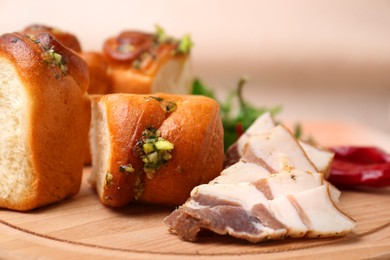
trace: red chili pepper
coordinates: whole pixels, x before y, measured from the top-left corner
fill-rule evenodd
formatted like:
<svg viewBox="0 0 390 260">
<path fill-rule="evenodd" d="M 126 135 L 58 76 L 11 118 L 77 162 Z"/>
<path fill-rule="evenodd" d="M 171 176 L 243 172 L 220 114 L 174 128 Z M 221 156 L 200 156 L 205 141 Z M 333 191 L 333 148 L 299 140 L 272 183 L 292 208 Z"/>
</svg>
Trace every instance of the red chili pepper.
<svg viewBox="0 0 390 260">
<path fill-rule="evenodd" d="M 377 148 L 373 147 L 344 146 L 340 147 L 334 147 L 330 148 L 335 154 L 335 155 L 329 179 L 332 184 L 343 187 L 366 186 L 375 187 L 384 187 L 390 185 L 390 154 L 387 153 Z"/>
<path fill-rule="evenodd" d="M 235 127 L 236 134 L 237 136 L 237 140 L 245 131 L 242 123 L 237 123 Z"/>
</svg>

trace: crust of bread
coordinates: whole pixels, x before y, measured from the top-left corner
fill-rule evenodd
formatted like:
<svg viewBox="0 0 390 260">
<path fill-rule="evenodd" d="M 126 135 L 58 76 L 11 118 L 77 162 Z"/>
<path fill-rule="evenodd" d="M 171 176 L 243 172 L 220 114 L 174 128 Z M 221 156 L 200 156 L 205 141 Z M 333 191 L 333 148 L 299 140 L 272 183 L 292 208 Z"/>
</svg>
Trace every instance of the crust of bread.
<svg viewBox="0 0 390 260">
<path fill-rule="evenodd" d="M 146 71 L 130 68 L 132 67 L 110 66 L 108 73 L 111 82 L 110 93 L 121 93 L 148 94 L 158 92 L 174 93 L 179 94 L 185 94 L 189 93 L 189 87 L 192 79 L 190 63 L 188 55 L 174 56 L 169 53 L 160 54 L 160 58 L 152 63 L 155 63 Z M 170 73 L 165 72 L 165 67 Z M 174 66 L 174 69 L 169 68 Z"/>
<path fill-rule="evenodd" d="M 5 34 L 0 37 L 0 59 L 13 65 L 28 97 L 28 105 L 27 145 L 29 153 L 28 159 L 33 177 L 33 181 L 29 188 L 28 196 L 13 204 L 6 200 L 0 199 L 0 207 L 18 210 L 28 210 L 55 202 L 74 195 L 79 191 L 83 166 L 83 154 L 88 132 L 90 120 L 90 102 L 86 93 L 88 86 L 88 70 L 84 61 L 72 51 L 58 43 L 50 34 L 43 33 L 36 36 L 40 43 L 38 44 L 27 36 L 17 33 Z M 61 70 L 56 66 L 51 66 L 41 59 L 45 51 L 41 46 L 47 46 L 60 54 L 67 67 L 66 74 L 61 75 Z"/>
<path fill-rule="evenodd" d="M 39 24 L 34 24 L 25 28 L 22 32 L 23 33 L 29 35 L 36 35 L 45 32 L 49 33 L 55 37 L 57 41 L 58 41 L 63 45 L 75 51 L 76 52 L 81 52 L 82 49 L 80 43 L 75 35 L 72 34 L 52 27 Z"/>
<path fill-rule="evenodd" d="M 192 188 L 202 183 L 206 183 L 217 176 L 221 172 L 224 157 L 223 146 L 223 130 L 221 120 L 219 116 L 219 105 L 212 99 L 200 96 L 160 94 L 151 95 L 177 104 L 177 108 L 172 113 L 166 113 L 162 108 L 160 103 L 148 95 L 114 94 L 93 98 L 91 103 L 102 105 L 105 110 L 109 135 L 110 149 L 107 161 L 107 169 L 101 169 L 104 175 L 108 170 L 113 176 L 111 183 L 102 182 L 97 188 L 100 199 L 103 204 L 116 207 L 125 205 L 134 200 L 135 195 L 134 191 L 137 175 L 140 174 L 144 187 L 140 202 L 164 205 L 179 205 L 185 202 L 189 196 Z M 143 130 L 151 126 L 159 129 L 163 138 L 174 144 L 171 159 L 157 171 L 152 179 L 148 179 L 143 171 L 143 163 L 138 154 L 133 149 L 141 139 Z M 135 172 L 127 174 L 119 171 L 119 167 L 129 163 L 133 166 Z M 102 178 L 102 176 L 95 176 L 95 178 Z M 91 151 L 96 154 L 100 151 Z"/>
<path fill-rule="evenodd" d="M 108 64 L 106 60 L 102 54 L 95 52 L 89 51 L 91 52 L 84 52 L 78 53 L 84 60 L 87 64 L 89 72 L 89 83 L 88 94 L 94 95 L 99 94 L 105 94 L 109 92 L 110 86 L 110 81 L 107 72 L 108 68 Z M 90 150 L 90 144 L 88 139 L 85 147 L 84 158 L 84 165 L 91 165 L 92 160 L 92 156 Z"/>
<path fill-rule="evenodd" d="M 121 37 L 127 33 L 134 33 L 146 41 L 152 41 L 153 36 L 149 34 L 134 32 L 124 32 L 118 36 L 107 39 L 104 45 L 103 52 L 109 64 L 108 74 L 111 82 L 111 87 L 109 93 L 122 93 L 147 94 L 159 92 L 181 94 L 189 94 L 192 81 L 192 69 L 190 65 L 190 54 L 175 54 L 176 46 L 174 43 L 165 43 L 158 45 L 158 47 L 151 45 L 149 50 L 153 49 L 153 57 L 149 57 L 143 60 L 138 68 L 133 68 L 133 58 L 137 59 L 140 57 L 134 57 L 128 60 L 121 60 L 112 56 L 113 49 L 113 45 L 120 43 L 125 40 Z M 142 57 L 140 50 L 146 46 L 137 46 L 133 52 L 135 53 L 140 52 Z M 132 39 L 136 42 L 140 39 Z"/>
<path fill-rule="evenodd" d="M 89 73 L 89 83 L 88 94 L 104 94 L 109 93 L 110 82 L 107 74 L 108 64 L 106 60 L 102 54 L 97 52 L 89 51 L 91 52 L 84 52 L 78 53 L 84 60 L 87 64 Z"/>
</svg>

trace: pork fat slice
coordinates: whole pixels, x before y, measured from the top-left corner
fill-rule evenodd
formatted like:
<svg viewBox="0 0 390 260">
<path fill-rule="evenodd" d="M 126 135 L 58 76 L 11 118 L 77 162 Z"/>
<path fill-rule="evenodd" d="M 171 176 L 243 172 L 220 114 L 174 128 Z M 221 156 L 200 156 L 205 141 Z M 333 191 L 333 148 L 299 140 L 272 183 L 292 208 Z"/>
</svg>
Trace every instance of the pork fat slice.
<svg viewBox="0 0 390 260">
<path fill-rule="evenodd" d="M 279 125 L 271 130 L 269 132 L 249 137 L 245 146 L 242 158 L 244 161 L 251 162 L 255 162 L 261 160 L 258 164 L 262 164 L 272 172 L 278 172 L 283 170 L 287 165 L 298 169 L 313 172 L 317 172 L 317 170 L 295 138 L 292 135 L 288 129 L 281 125 Z"/>
<path fill-rule="evenodd" d="M 330 197 L 328 185 L 322 185 L 315 188 L 276 198 L 272 200 L 266 200 L 260 195 L 256 203 L 254 198 L 247 202 L 228 200 L 200 193 L 178 209 L 165 219 L 165 223 L 170 229 L 184 240 L 195 241 L 199 232 L 203 229 L 209 230 L 222 235 L 228 234 L 234 237 L 244 239 L 254 243 L 272 239 L 283 239 L 287 237 L 328 237 L 344 235 L 354 228 L 355 222 L 337 208 Z M 250 197 L 254 190 L 249 190 L 246 198 Z"/>
<path fill-rule="evenodd" d="M 191 193 L 191 199 L 185 203 L 185 206 L 197 208 L 199 206 L 206 205 L 210 205 L 210 202 L 204 203 L 197 198 L 212 197 L 217 198 L 220 200 L 228 201 L 242 207 L 246 210 L 250 210 L 256 203 L 262 203 L 275 198 L 284 197 L 291 194 L 305 190 L 311 189 L 323 185 L 322 173 L 310 173 L 294 169 L 289 171 L 283 171 L 277 174 L 272 174 L 265 178 L 252 182 L 244 182 L 220 184 L 220 183 L 200 185 L 194 188 Z"/>
<path fill-rule="evenodd" d="M 271 173 L 262 166 L 255 163 L 250 163 L 240 160 L 240 161 L 227 168 L 222 171 L 220 175 L 210 182 L 210 184 L 221 183 L 227 183 L 248 182 L 255 181 L 259 179 L 268 177 Z"/>
<path fill-rule="evenodd" d="M 195 187 L 186 203 L 173 212 L 165 221 L 171 232 L 175 233 L 184 240 L 195 241 L 199 232 L 204 229 L 209 230 L 222 235 L 226 234 L 255 243 L 265 240 L 276 239 L 282 239 L 286 237 L 328 237 L 344 235 L 352 230 L 356 222 L 338 209 L 336 205 L 339 199 L 340 191 L 325 180 L 324 175 L 333 158 L 333 154 L 295 139 L 289 130 L 281 125 L 275 126 L 272 116 L 268 113 L 260 117 L 255 122 L 228 151 L 227 156 L 229 167 L 225 168 L 219 176 L 207 184 Z"/>
<path fill-rule="evenodd" d="M 227 157 L 226 166 L 229 166 L 235 163 L 242 157 L 244 152 L 245 146 L 248 142 L 248 140 L 251 136 L 260 135 L 268 133 L 274 129 L 276 125 L 272 117 L 271 113 L 267 112 L 258 118 L 237 141 L 234 145 L 228 149 L 227 153 Z M 301 148 L 305 153 L 308 158 L 316 168 L 318 172 L 324 173 L 326 178 L 328 177 L 329 169 L 335 153 L 333 153 L 325 149 L 322 149 L 300 140 L 296 140 Z M 294 135 L 291 137 L 295 139 Z"/>
</svg>

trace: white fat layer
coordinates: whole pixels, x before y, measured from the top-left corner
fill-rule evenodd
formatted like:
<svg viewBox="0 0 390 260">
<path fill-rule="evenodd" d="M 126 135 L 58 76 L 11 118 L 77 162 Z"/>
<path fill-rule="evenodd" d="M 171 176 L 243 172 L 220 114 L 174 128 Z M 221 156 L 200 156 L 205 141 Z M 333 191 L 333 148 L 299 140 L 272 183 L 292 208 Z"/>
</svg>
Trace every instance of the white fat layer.
<svg viewBox="0 0 390 260">
<path fill-rule="evenodd" d="M 294 237 L 302 237 L 306 234 L 309 229 L 302 221 L 298 213 L 288 199 L 281 197 L 283 198 L 278 198 L 269 203 L 270 210 L 274 215 L 276 219 L 277 219 L 286 226 L 288 230 L 287 235 Z"/>
<path fill-rule="evenodd" d="M 242 183 L 228 184 L 216 184 L 212 185 L 208 184 L 198 186 L 193 189 L 191 193 L 191 197 L 192 197 L 199 193 L 203 195 L 207 195 L 215 197 L 219 199 L 239 204 L 241 206 L 246 210 L 252 210 L 253 205 L 266 202 L 267 200 L 263 193 L 258 190 L 255 186 L 250 183 L 246 182 L 240 182 Z"/>
<path fill-rule="evenodd" d="M 261 233 L 257 234 L 253 234 L 245 232 L 238 232 L 233 229 L 230 227 L 226 227 L 226 231 L 229 235 L 240 238 L 244 238 L 254 243 L 261 241 L 265 239 L 277 239 L 284 236 L 287 230 L 283 229 L 275 230 L 265 226 L 257 222 L 254 222 L 255 229 L 259 231 Z"/>
<path fill-rule="evenodd" d="M 198 194 L 206 195 L 218 198 L 224 200 L 240 204 L 244 209 L 251 210 L 254 204 L 264 203 L 268 200 L 263 192 L 268 192 L 266 191 L 258 190 L 262 187 L 257 188 L 255 183 L 243 182 L 237 183 L 218 183 L 201 185 L 193 189 L 191 196 Z M 270 175 L 265 181 L 271 192 L 273 198 L 284 197 L 291 194 L 305 190 L 308 190 L 322 185 L 323 183 L 322 175 L 319 173 L 310 173 L 294 169 L 289 171 L 284 171 L 280 173 Z"/>
<path fill-rule="evenodd" d="M 261 159 L 268 165 L 277 172 L 282 171 L 285 166 L 280 160 L 285 161 L 285 158 L 289 158 L 289 164 L 292 164 L 294 168 L 311 172 L 317 172 L 317 170 L 307 156 L 292 134 L 283 126 L 277 126 L 267 133 L 250 136 L 248 139 L 248 145 L 256 157 Z"/>
<path fill-rule="evenodd" d="M 258 162 L 252 163 L 241 161 L 224 170 L 221 175 L 207 184 L 196 187 L 191 192 L 191 197 L 201 194 L 240 205 L 248 214 L 252 214 L 253 205 L 263 204 L 276 219 L 286 227 L 276 230 L 267 227 L 260 223 L 252 222 L 261 234 L 254 234 L 234 231 L 231 227 L 227 227 L 225 232 L 233 236 L 246 239 L 252 242 L 258 242 L 265 239 L 279 239 L 286 236 L 297 237 L 337 236 L 351 231 L 355 226 L 355 222 L 337 208 L 335 204 L 339 201 L 340 191 L 323 178 L 333 158 L 333 153 L 318 148 L 297 140 L 285 126 L 275 126 L 272 116 L 268 113 L 260 117 L 255 122 L 238 141 L 238 151 L 242 155 L 244 148 L 258 158 Z M 185 206 L 195 209 L 210 208 L 191 199 L 186 202 Z M 261 165 L 263 162 L 278 173 L 272 174 Z M 272 200 L 267 199 L 268 192 L 272 196 Z"/>
<path fill-rule="evenodd" d="M 270 174 L 266 169 L 259 165 L 252 163 L 248 163 L 240 161 L 235 164 L 229 167 L 222 171 L 220 176 L 211 181 L 210 184 L 221 183 L 228 183 L 247 182 L 251 182 L 260 179 L 268 177 Z"/>
<path fill-rule="evenodd" d="M 334 155 L 335 154 L 329 151 L 320 149 L 307 143 L 300 141 L 299 142 L 299 143 L 306 153 L 309 158 L 313 163 L 315 165 L 319 172 L 324 173 L 327 171 L 333 159 Z"/>
<path fill-rule="evenodd" d="M 311 227 L 308 236 L 315 236 L 320 235 L 325 236 L 342 234 L 351 231 L 355 226 L 355 222 L 338 209 L 332 201 L 328 189 L 328 185 L 322 185 L 320 187 L 294 194 L 293 196 L 298 204 L 305 213 L 311 223 Z"/>
<path fill-rule="evenodd" d="M 339 199 L 341 194 L 341 191 L 337 189 L 337 188 L 327 181 L 324 181 L 324 184 L 328 185 L 331 198 L 334 203 L 337 204 L 339 203 Z"/>
<path fill-rule="evenodd" d="M 283 171 L 279 173 L 271 175 L 267 180 L 270 189 L 274 198 L 283 197 L 298 192 L 311 189 L 322 185 L 323 183 L 322 175 L 319 173 L 311 173 L 299 170 L 294 169 L 289 171 Z"/>
<path fill-rule="evenodd" d="M 246 131 L 237 141 L 238 149 L 239 154 L 242 156 L 244 148 L 247 142 L 249 137 L 255 135 L 264 134 L 271 131 L 276 125 L 272 116 L 268 111 L 261 116 L 256 119 L 253 123 Z M 316 147 L 300 140 L 299 139 L 299 144 L 305 152 L 310 161 L 312 162 L 317 170 L 322 173 L 326 173 L 334 157 L 334 153 L 327 150 Z"/>
<path fill-rule="evenodd" d="M 322 174 L 318 173 L 309 173 L 297 170 L 291 170 L 271 175 L 267 178 L 268 185 L 275 198 L 272 200 L 267 200 L 263 193 L 255 187 L 253 183 L 244 182 L 231 184 L 207 184 L 196 187 L 191 194 L 192 197 L 198 194 L 207 195 L 223 200 L 238 204 L 251 215 L 254 204 L 261 204 L 265 206 L 276 219 L 287 227 L 276 230 L 266 227 L 258 223 L 254 223 L 257 229 L 263 232 L 259 235 L 254 235 L 237 232 L 228 227 L 227 232 L 232 236 L 244 238 L 252 242 L 256 242 L 266 239 L 277 239 L 286 236 L 295 237 L 312 236 L 333 236 L 343 234 L 352 230 L 356 223 L 348 217 L 337 208 L 333 202 L 330 192 L 333 188 L 335 193 L 339 194 L 338 190 L 327 183 L 323 181 Z M 303 221 L 299 211 L 290 201 L 289 195 L 295 200 L 299 207 L 309 220 L 310 225 L 306 226 Z M 186 202 L 185 206 L 195 209 L 202 209 L 210 206 L 200 205 L 192 199 Z M 290 178 L 293 174 L 294 178 Z"/>
<path fill-rule="evenodd" d="M 243 154 L 243 150 L 245 145 L 247 142 L 248 138 L 252 135 L 265 133 L 271 131 L 275 126 L 274 120 L 273 119 L 271 113 L 267 112 L 266 112 L 255 120 L 252 124 L 238 140 L 237 142 L 238 148 L 238 152 L 241 156 Z"/>
<path fill-rule="evenodd" d="M 206 205 L 202 205 L 195 201 L 191 199 L 187 201 L 187 203 L 186 201 L 184 205 L 189 208 L 195 209 L 199 209 L 208 208 L 210 207 Z"/>
</svg>

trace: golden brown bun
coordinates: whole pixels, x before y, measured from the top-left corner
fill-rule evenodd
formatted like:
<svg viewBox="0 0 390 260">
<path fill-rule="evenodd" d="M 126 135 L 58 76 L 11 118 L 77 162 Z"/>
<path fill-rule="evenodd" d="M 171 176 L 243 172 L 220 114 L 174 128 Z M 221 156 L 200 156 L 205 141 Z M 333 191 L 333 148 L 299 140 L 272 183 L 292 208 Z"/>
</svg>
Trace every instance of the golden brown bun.
<svg viewBox="0 0 390 260">
<path fill-rule="evenodd" d="M 164 205 L 179 205 L 186 201 L 193 187 L 209 181 L 216 177 L 221 171 L 224 157 L 223 146 L 223 130 L 221 120 L 219 116 L 219 106 L 215 100 L 200 96 L 159 94 L 149 95 L 112 94 L 92 99 L 92 128 L 91 137 L 93 160 L 93 177 L 100 200 L 106 205 L 117 207 L 125 205 L 134 200 L 137 174 L 139 174 L 144 184 L 144 190 L 138 201 L 148 203 Z M 137 144 L 142 138 L 142 132 L 147 128 L 152 126 L 160 130 L 163 138 L 174 144 L 172 158 L 157 171 L 152 179 L 147 178 L 143 169 L 144 164 L 136 150 Z M 171 114 L 164 111 L 160 102 L 150 97 L 152 96 L 175 102 L 178 106 Z M 132 173 L 127 174 L 119 171 L 120 166 L 129 164 L 136 170 Z M 106 177 L 107 172 L 111 173 L 113 178 L 107 183 Z"/>
<path fill-rule="evenodd" d="M 79 191 L 83 166 L 83 154 L 89 128 L 90 116 L 90 102 L 86 94 L 88 86 L 88 71 L 85 62 L 72 51 L 64 47 L 49 34 L 45 33 L 38 34 L 33 38 L 17 33 L 3 34 L 0 38 L 0 64 L 4 73 L 0 74 L 2 93 L 0 102 L 4 103 L 8 96 L 16 92 L 20 93 L 10 107 L 1 106 L 1 113 L 5 113 L 17 105 L 21 106 L 3 120 L 4 125 L 21 115 L 20 121 L 14 124 L 16 136 L 12 139 L 4 135 L 4 130 L 0 131 L 1 138 L 17 145 L 1 152 L 2 161 L 1 165 L 2 193 L 6 188 L 10 190 L 8 194 L 2 194 L 0 201 L 0 207 L 21 210 L 28 210 L 55 202 L 74 195 Z M 5 160 L 7 153 L 13 154 L 12 160 L 19 161 L 20 166 L 13 172 L 11 159 Z M 61 63 L 56 64 L 49 54 L 50 50 L 61 56 Z M 14 179 L 7 178 L 12 175 Z M 8 179 L 9 183 L 4 184 Z"/>
<path fill-rule="evenodd" d="M 155 36 L 151 34 L 133 31 L 124 31 L 116 37 L 108 38 L 104 44 L 103 53 L 109 63 L 109 68 L 108 72 L 111 82 L 111 86 L 110 93 L 125 93 L 146 94 L 158 92 L 162 92 L 182 94 L 188 94 L 192 81 L 192 76 L 189 58 L 189 54 L 176 54 L 177 43 L 156 43 Z"/>
<path fill-rule="evenodd" d="M 84 60 L 87 64 L 89 71 L 89 82 L 88 94 L 105 94 L 109 93 L 109 87 L 110 83 L 107 74 L 108 64 L 106 60 L 103 55 L 97 52 L 89 51 L 91 52 L 84 52 L 78 53 Z"/>
<path fill-rule="evenodd" d="M 84 61 L 87 63 L 89 71 L 89 82 L 88 94 L 104 94 L 108 93 L 110 84 L 107 72 L 108 65 L 106 60 L 102 54 L 95 52 L 82 52 L 78 54 L 84 59 Z M 88 140 L 86 147 L 85 146 L 84 161 L 84 165 L 90 165 L 92 161 L 92 157 L 90 151 L 90 145 Z"/>
<path fill-rule="evenodd" d="M 35 35 L 40 33 L 45 32 L 52 34 L 61 44 L 77 52 L 81 52 L 81 46 L 76 36 L 70 33 L 66 32 L 63 31 L 57 28 L 47 26 L 39 24 L 34 24 L 25 28 L 22 32 L 23 33 L 29 35 Z"/>
<path fill-rule="evenodd" d="M 89 73 L 89 81 L 88 94 L 103 94 L 108 93 L 109 89 L 109 79 L 107 73 L 107 63 L 104 57 L 100 53 L 94 52 L 81 52 L 81 46 L 76 36 L 72 34 L 53 27 L 47 26 L 40 24 L 34 24 L 25 28 L 22 33 L 29 35 L 37 35 L 43 32 L 49 33 L 55 37 L 61 44 L 75 51 L 84 59 L 87 64 Z M 89 147 L 89 143 L 87 142 L 85 149 L 84 157 L 85 165 L 91 165 L 91 156 Z"/>
</svg>

